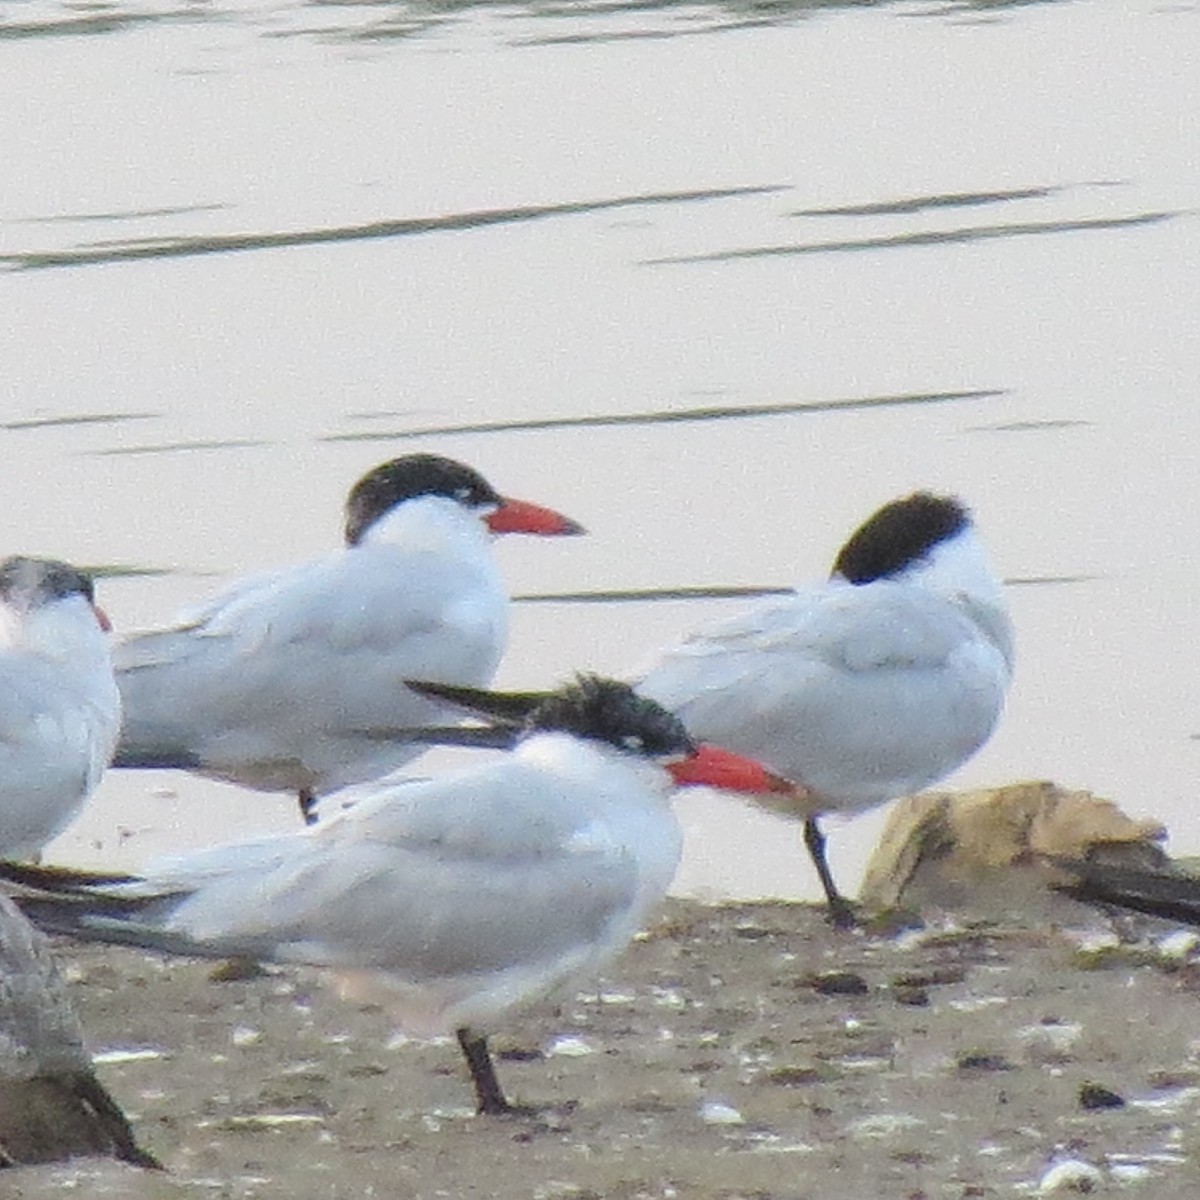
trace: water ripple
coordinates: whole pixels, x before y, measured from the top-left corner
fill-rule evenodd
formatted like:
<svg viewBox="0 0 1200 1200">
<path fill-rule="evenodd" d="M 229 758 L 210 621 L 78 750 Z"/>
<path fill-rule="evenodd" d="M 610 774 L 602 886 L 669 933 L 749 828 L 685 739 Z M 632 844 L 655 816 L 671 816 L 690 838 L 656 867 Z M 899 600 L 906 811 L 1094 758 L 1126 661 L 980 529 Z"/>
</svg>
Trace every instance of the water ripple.
<svg viewBox="0 0 1200 1200">
<path fill-rule="evenodd" d="M 954 0 L 916 12 L 892 5 L 890 0 L 551 0 L 340 0 L 284 0 L 278 3 L 223 3 L 219 0 L 138 0 L 132 3 L 81 3 L 77 0 L 30 0 L 6 9 L 19 11 L 23 20 L 4 19 L 7 11 L 0 8 L 0 39 L 89 37 L 170 24 L 242 24 L 264 38 L 302 38 L 386 44 L 434 33 L 453 23 L 482 13 L 506 25 L 525 21 L 569 23 L 583 28 L 517 39 L 511 45 L 541 45 L 604 42 L 633 38 L 685 36 L 764 26 L 792 24 L 826 12 L 864 8 L 896 8 L 899 16 L 961 19 L 963 14 L 977 14 L 990 20 L 996 11 L 1037 3 L 1062 3 L 1066 0 Z"/>
<path fill-rule="evenodd" d="M 104 579 L 153 578 L 174 574 L 173 568 L 168 568 L 145 565 L 111 563 L 96 565 L 92 564 L 80 566 L 80 570 L 97 580 Z"/>
<path fill-rule="evenodd" d="M 0 423 L 0 429 L 11 431 L 23 431 L 39 429 L 98 424 L 113 424 L 122 422 L 155 419 L 162 417 L 162 413 L 137 412 L 139 413 L 86 414 L 31 418 Z"/>
<path fill-rule="evenodd" d="M 16 22 L 0 20 L 0 39 L 22 39 L 53 36 L 86 35 L 103 34 L 122 30 L 162 18 L 162 14 L 137 14 L 126 12 L 108 11 L 80 16 L 76 15 L 40 21 Z"/>
<path fill-rule="evenodd" d="M 727 599 L 742 599 L 790 595 L 794 588 L 777 585 L 683 585 L 667 587 L 617 588 L 515 594 L 511 599 L 518 603 L 610 604 Z M 1009 577 L 1003 581 L 1007 587 L 1054 586 L 1097 581 L 1100 575 L 1070 575 Z"/>
<path fill-rule="evenodd" d="M 259 447 L 271 445 L 269 441 L 243 439 L 205 440 L 182 441 L 171 443 L 118 447 L 89 451 L 85 453 L 89 456 L 132 456 Z"/>
<path fill-rule="evenodd" d="M 0 255 L 0 262 L 13 271 L 86 266 L 132 260 L 168 258 L 386 238 L 477 228 L 642 205 L 682 203 L 763 194 L 787 189 L 776 184 L 649 193 L 596 200 L 485 210 L 422 218 L 387 219 L 356 225 L 293 231 L 158 238 L 96 244 L 63 251 L 23 252 Z"/>
<path fill-rule="evenodd" d="M 172 216 L 181 216 L 219 211 L 229 208 L 227 203 L 199 203 L 197 204 L 156 207 L 138 209 L 85 213 L 68 213 L 17 219 L 12 223 L 29 224 L 58 224 L 112 222 L 149 219 Z"/>
<path fill-rule="evenodd" d="M 689 422 L 754 418 L 767 416 L 917 405 L 994 398 L 1005 394 L 1004 389 L 977 389 L 971 390 L 930 392 L 798 402 L 786 402 L 757 405 L 709 406 L 627 413 L 596 414 L 470 423 L 388 431 L 357 432 L 325 435 L 319 440 L 331 442 L 354 442 L 408 440 L 455 434 L 491 433 L 602 426 L 653 425 Z"/>
<path fill-rule="evenodd" d="M 971 427 L 964 431 L 969 433 L 982 432 L 1028 432 L 1092 427 L 1094 422 L 1082 419 L 1060 418 L 1048 418 L 1013 421 L 1004 423 Z"/>
<path fill-rule="evenodd" d="M 1108 218 L 1090 218 L 961 228 L 956 230 L 935 230 L 838 241 L 765 246 L 692 255 L 662 257 L 643 260 L 641 265 L 655 266 L 713 262 L 779 256 L 794 256 L 945 244 L 957 244 L 1003 238 L 1095 230 L 1106 230 L 1151 225 L 1182 215 L 1180 211 L 1160 211 Z"/>
<path fill-rule="evenodd" d="M 782 586 L 760 585 L 697 585 L 655 588 L 611 589 L 517 594 L 512 597 L 513 602 L 530 603 L 567 603 L 600 604 L 743 598 L 791 594 L 792 588 Z"/>
<path fill-rule="evenodd" d="M 832 216 L 867 216 L 909 214 L 936 208 L 976 206 L 1032 198 L 1047 198 L 1064 190 L 1063 186 L 1049 185 L 997 191 L 983 191 L 926 195 L 894 200 L 796 210 L 788 215 L 809 217 Z"/>
</svg>

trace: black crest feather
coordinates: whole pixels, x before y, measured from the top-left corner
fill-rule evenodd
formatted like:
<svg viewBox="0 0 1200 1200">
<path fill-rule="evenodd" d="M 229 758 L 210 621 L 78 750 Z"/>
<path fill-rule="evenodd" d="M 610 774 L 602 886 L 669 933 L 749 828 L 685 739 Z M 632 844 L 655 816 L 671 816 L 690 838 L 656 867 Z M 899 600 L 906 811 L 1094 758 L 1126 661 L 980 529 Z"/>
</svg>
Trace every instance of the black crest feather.
<svg viewBox="0 0 1200 1200">
<path fill-rule="evenodd" d="M 637 753 L 654 756 L 691 752 L 695 748 L 681 721 L 652 700 L 638 695 L 628 684 L 590 674 L 582 674 L 553 692 L 499 692 L 418 681 L 406 681 L 406 685 L 426 696 L 447 701 L 487 719 L 517 729 L 548 731 L 555 730 L 606 743 Z"/>
</svg>

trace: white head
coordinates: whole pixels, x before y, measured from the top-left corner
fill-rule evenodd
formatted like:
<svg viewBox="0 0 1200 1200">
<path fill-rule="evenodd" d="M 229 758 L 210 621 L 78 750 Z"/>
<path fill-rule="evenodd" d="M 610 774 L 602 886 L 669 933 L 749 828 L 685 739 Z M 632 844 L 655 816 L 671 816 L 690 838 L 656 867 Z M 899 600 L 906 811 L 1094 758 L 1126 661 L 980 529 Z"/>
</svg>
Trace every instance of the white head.
<svg viewBox="0 0 1200 1200">
<path fill-rule="evenodd" d="M 0 646 L 25 649 L 49 658 L 66 659 L 77 656 L 107 660 L 108 650 L 106 635 L 110 627 L 107 617 L 95 604 L 93 583 L 89 576 L 64 562 L 15 555 L 0 562 Z"/>
</svg>

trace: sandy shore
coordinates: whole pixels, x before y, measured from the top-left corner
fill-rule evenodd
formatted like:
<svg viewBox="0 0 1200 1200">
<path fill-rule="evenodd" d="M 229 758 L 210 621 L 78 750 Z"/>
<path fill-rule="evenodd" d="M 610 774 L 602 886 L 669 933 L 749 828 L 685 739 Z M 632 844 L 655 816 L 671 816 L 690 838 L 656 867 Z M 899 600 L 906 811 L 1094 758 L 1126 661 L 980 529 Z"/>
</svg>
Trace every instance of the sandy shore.
<svg viewBox="0 0 1200 1200">
<path fill-rule="evenodd" d="M 210 966 L 127 951 L 58 946 L 103 1081 L 127 1109 L 140 1139 L 169 1167 L 166 1175 L 92 1162 L 0 1172 L 0 1196 L 245 1197 L 444 1197 L 764 1200 L 1026 1196 L 1083 1166 L 1048 1175 L 1065 1158 L 1092 1165 L 1093 1192 L 1181 1198 L 1200 1195 L 1200 970 L 1165 952 L 1081 949 L 1080 937 L 1047 930 L 991 927 L 878 936 L 832 933 L 811 906 L 783 904 L 708 906 L 676 901 L 591 992 L 533 1009 L 496 1039 L 503 1082 L 514 1100 L 547 1106 L 537 1121 L 477 1118 L 456 1046 L 394 1039 L 379 1012 L 343 1001 L 312 972 L 282 970 L 248 981 L 214 982 Z M 1096 1084 L 1128 1101 L 1121 1107 L 1086 1107 L 1080 1089 Z"/>
</svg>

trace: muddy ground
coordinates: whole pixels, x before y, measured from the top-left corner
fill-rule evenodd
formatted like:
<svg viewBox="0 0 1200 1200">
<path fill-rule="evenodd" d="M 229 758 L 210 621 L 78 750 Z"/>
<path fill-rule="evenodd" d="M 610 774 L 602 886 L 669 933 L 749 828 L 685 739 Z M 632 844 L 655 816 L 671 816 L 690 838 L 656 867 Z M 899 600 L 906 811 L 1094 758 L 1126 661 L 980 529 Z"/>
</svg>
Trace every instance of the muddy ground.
<svg viewBox="0 0 1200 1200">
<path fill-rule="evenodd" d="M 536 1121 L 476 1117 L 456 1046 L 393 1038 L 380 1012 L 343 1001 L 311 971 L 279 970 L 249 981 L 214 982 L 210 966 L 123 950 L 58 946 L 104 1081 L 129 1112 L 141 1141 L 166 1163 L 163 1175 L 92 1161 L 0 1172 L 0 1197 L 248 1198 L 481 1197 L 521 1200 L 673 1198 L 684 1200 L 848 1200 L 1035 1195 L 1070 1176 L 1093 1193 L 1194 1198 L 1200 1190 L 1200 970 L 1187 964 L 1189 945 L 1106 949 L 1051 928 L 934 928 L 898 935 L 834 934 L 813 907 L 779 903 L 710 907 L 677 900 L 590 992 L 531 1010 L 495 1039 L 502 1079 L 513 1099 L 546 1106 Z"/>
</svg>

